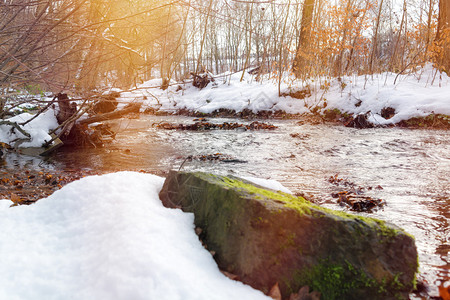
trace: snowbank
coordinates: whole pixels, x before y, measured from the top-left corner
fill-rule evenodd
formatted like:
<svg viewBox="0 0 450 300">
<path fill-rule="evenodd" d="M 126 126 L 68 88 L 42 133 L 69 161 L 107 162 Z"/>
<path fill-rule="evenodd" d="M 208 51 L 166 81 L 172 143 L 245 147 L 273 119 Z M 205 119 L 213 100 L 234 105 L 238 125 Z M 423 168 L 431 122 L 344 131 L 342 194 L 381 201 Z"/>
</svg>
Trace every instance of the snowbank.
<svg viewBox="0 0 450 300">
<path fill-rule="evenodd" d="M 169 209 L 162 206 L 158 194 L 165 179 L 153 175 L 128 172 L 122 172 L 108 175 L 88 177 L 70 184 L 34 205 L 9 208 L 10 201 L 0 200 L 0 299 L 134 299 L 269 299 L 260 292 L 224 276 L 209 253 L 203 248 L 193 230 L 193 216 L 176 209 Z"/>
<path fill-rule="evenodd" d="M 253 75 L 246 74 L 241 83 L 241 73 L 219 75 L 215 82 L 200 90 L 190 84 L 182 85 L 173 84 L 165 91 L 158 88 L 161 84 L 161 79 L 155 79 L 144 83 L 135 90 L 130 92 L 122 93 L 120 99 L 124 102 L 139 100 L 144 102 L 143 110 L 148 107 L 168 112 L 172 112 L 184 109 L 204 113 L 210 113 L 221 108 L 233 110 L 239 112 L 248 109 L 255 113 L 262 110 L 273 111 L 282 110 L 291 114 L 300 114 L 310 112 L 307 107 L 311 108 L 319 104 L 321 108 L 326 101 L 326 109 L 337 109 L 343 112 L 356 114 L 371 112 L 371 122 L 385 124 L 394 123 L 415 117 L 422 117 L 433 113 L 450 115 L 450 78 L 444 73 L 439 73 L 430 63 L 408 74 L 399 76 L 393 73 L 376 74 L 372 76 L 347 76 L 340 79 L 334 78 L 321 78 L 304 82 L 300 82 L 289 76 L 284 77 L 281 84 L 281 93 L 288 93 L 308 88 L 312 94 L 304 99 L 296 99 L 289 96 L 278 97 L 278 84 L 276 80 L 267 78 L 258 83 Z M 381 117 L 381 108 L 392 107 L 397 111 L 392 119 L 386 120 Z"/>
<path fill-rule="evenodd" d="M 415 117 L 423 117 L 433 113 L 438 114 L 450 115 L 450 78 L 444 73 L 439 73 L 428 63 L 424 68 L 418 70 L 412 74 L 399 76 L 396 80 L 397 74 L 389 73 L 377 74 L 373 78 L 362 76 L 351 78 L 344 78 L 340 85 L 333 84 L 327 97 L 329 106 L 327 108 L 336 108 L 344 112 L 357 114 L 369 112 L 373 113 L 371 121 L 374 123 L 386 124 L 395 123 Z M 381 110 L 386 107 L 391 107 L 395 109 L 396 113 L 391 119 L 386 120 L 380 116 Z M 342 90 L 342 83 L 346 85 Z"/>
<path fill-rule="evenodd" d="M 50 130 L 56 128 L 58 125 L 56 117 L 54 110 L 50 109 L 40 115 L 29 123 L 24 126 L 21 126 L 25 131 L 31 135 L 31 140 L 20 144 L 20 147 L 40 147 L 47 141 L 51 140 L 51 137 L 48 133 Z M 0 141 L 8 144 L 12 144 L 15 140 L 20 139 L 26 138 L 27 137 L 9 125 L 0 125 Z M 15 122 L 19 124 L 31 119 L 34 115 L 29 113 L 23 113 L 6 120 L 11 122 Z"/>
</svg>

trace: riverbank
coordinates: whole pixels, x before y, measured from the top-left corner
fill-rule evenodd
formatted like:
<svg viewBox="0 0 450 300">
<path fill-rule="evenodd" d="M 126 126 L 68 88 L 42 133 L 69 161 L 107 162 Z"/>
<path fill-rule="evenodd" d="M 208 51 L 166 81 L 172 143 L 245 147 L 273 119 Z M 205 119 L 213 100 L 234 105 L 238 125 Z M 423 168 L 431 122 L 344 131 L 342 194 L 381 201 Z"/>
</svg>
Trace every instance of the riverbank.
<svg viewBox="0 0 450 300">
<path fill-rule="evenodd" d="M 202 245 L 195 233 L 193 225 L 194 215 L 163 207 L 158 195 L 165 179 L 154 175 L 129 172 L 123 172 L 101 176 L 91 176 L 69 184 L 59 191 L 31 206 L 9 207 L 13 202 L 0 199 L 0 254 L 2 258 L 0 293 L 0 299 L 64 299 L 68 297 L 72 299 L 263 299 L 270 299 L 261 292 L 239 282 L 230 279 L 221 273 L 211 254 Z"/>
<path fill-rule="evenodd" d="M 318 78 L 301 81 L 287 74 L 275 78 L 269 74 L 256 76 L 248 73 L 226 73 L 215 76 L 209 75 L 211 81 L 201 89 L 192 85 L 191 81 L 181 82 L 173 82 L 165 89 L 161 89 L 162 79 L 154 79 L 143 83 L 130 91 L 121 92 L 118 100 L 122 106 L 132 101 L 143 102 L 141 112 L 159 115 L 173 114 L 200 117 L 234 117 L 251 119 L 260 118 L 298 119 L 311 123 L 333 122 L 354 127 L 396 127 L 449 129 L 450 125 L 450 79 L 445 73 L 441 73 L 429 63 L 420 68 L 409 70 L 405 74 L 385 73 L 370 75 Z M 352 121 L 358 118 L 358 124 L 363 117 L 365 124 L 351 125 Z"/>
<path fill-rule="evenodd" d="M 337 124 L 357 128 L 390 127 L 429 129 L 450 129 L 450 79 L 445 73 L 441 73 L 430 64 L 402 74 L 387 73 L 357 76 L 347 76 L 336 78 L 319 78 L 300 81 L 287 74 L 280 78 L 272 78 L 269 74 L 257 76 L 247 73 L 227 73 L 208 77 L 210 81 L 203 88 L 195 87 L 191 81 L 173 82 L 165 89 L 161 89 L 162 79 L 153 79 L 141 84 L 129 91 L 120 91 L 115 88 L 111 88 L 103 93 L 116 96 L 119 111 L 131 103 L 139 103 L 141 113 L 159 116 L 177 115 L 199 117 L 258 119 L 297 119 L 300 124 Z M 52 138 L 47 132 L 58 127 L 57 116 L 58 109 L 47 106 L 48 110 L 34 119 L 34 115 L 25 111 L 38 110 L 39 106 L 31 107 L 29 102 L 14 108 L 14 113 L 18 115 L 0 121 L 0 141 L 12 147 L 40 147 Z M 46 103 L 55 100 L 48 95 L 41 95 L 42 100 Z"/>
<path fill-rule="evenodd" d="M 285 120 L 298 120 L 299 125 L 307 124 L 316 125 L 320 124 L 339 125 L 357 128 L 352 123 L 359 115 L 344 113 L 337 109 L 331 110 L 325 110 L 322 114 L 316 113 L 290 114 L 283 111 L 260 111 L 255 113 L 247 109 L 240 112 L 226 109 L 222 109 L 209 113 L 204 113 L 182 109 L 175 112 L 170 112 L 150 110 L 144 111 L 148 114 L 159 116 L 169 116 L 173 115 L 180 116 L 185 116 L 197 118 L 232 118 L 252 120 L 268 120 L 272 119 Z M 415 117 L 401 121 L 395 124 L 383 124 L 372 123 L 368 121 L 369 115 L 363 115 L 366 121 L 362 128 L 392 128 L 396 127 L 400 128 L 421 129 L 450 129 L 450 116 L 441 114 L 431 114 L 424 117 Z"/>
</svg>

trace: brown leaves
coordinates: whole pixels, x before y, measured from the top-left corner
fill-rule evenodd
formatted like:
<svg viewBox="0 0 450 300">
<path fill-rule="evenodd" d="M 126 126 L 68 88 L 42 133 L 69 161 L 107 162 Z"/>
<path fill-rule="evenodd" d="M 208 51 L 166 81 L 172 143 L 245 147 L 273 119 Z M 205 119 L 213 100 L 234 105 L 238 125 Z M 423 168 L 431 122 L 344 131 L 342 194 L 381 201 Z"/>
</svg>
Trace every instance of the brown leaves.
<svg viewBox="0 0 450 300">
<path fill-rule="evenodd" d="M 10 199 L 14 204 L 11 206 L 16 206 L 20 204 L 22 204 L 23 200 L 16 194 L 15 193 L 11 193 L 10 198 Z"/>
<path fill-rule="evenodd" d="M 320 300 L 321 295 L 319 292 L 315 291 L 309 293 L 309 287 L 307 286 L 303 286 L 299 291 L 299 292 L 295 294 L 291 294 L 289 300 Z"/>
<path fill-rule="evenodd" d="M 349 180 L 338 177 L 338 173 L 328 179 L 328 182 L 336 186 L 348 188 L 331 194 L 332 198 L 338 198 L 338 202 L 340 205 L 347 206 L 352 210 L 362 212 L 371 212 L 375 209 L 379 208 L 385 205 L 385 201 L 381 199 L 375 198 L 368 196 L 364 196 L 365 191 L 372 191 L 375 187 L 370 186 L 362 187 L 364 186 L 359 186 Z M 379 185 L 374 189 L 382 190 L 383 188 Z"/>
<path fill-rule="evenodd" d="M 275 300 L 282 300 L 281 292 L 279 286 L 278 281 L 271 289 L 268 294 L 268 296 Z"/>
<path fill-rule="evenodd" d="M 331 194 L 333 198 L 338 198 L 337 202 L 341 205 L 347 205 L 352 210 L 360 212 L 371 212 L 375 208 L 381 207 L 385 205 L 385 202 L 381 199 L 375 199 L 371 197 L 367 196 L 357 195 L 351 192 L 345 191 L 340 192 Z"/>
<path fill-rule="evenodd" d="M 310 293 L 309 291 L 309 287 L 307 286 L 303 286 L 299 291 L 298 293 L 291 294 L 289 298 L 289 300 L 320 300 L 321 294 L 320 292 L 314 291 Z M 278 282 L 271 288 L 271 289 L 268 294 L 268 296 L 275 300 L 282 300 L 282 297 Z"/>
<path fill-rule="evenodd" d="M 443 285 L 441 286 L 439 286 L 439 293 L 440 297 L 444 300 L 450 300 L 450 285 L 446 287 Z"/>
<path fill-rule="evenodd" d="M 234 130 L 240 128 L 244 130 L 272 130 L 278 128 L 271 124 L 264 123 L 256 121 L 249 124 L 234 123 L 230 123 L 226 122 L 220 124 L 212 123 L 204 121 L 200 121 L 193 124 L 175 124 L 164 122 L 159 123 L 155 123 L 151 126 L 155 126 L 160 129 L 173 130 L 181 130 L 200 131 L 216 129 L 225 130 Z"/>
<path fill-rule="evenodd" d="M 224 154 L 220 153 L 213 153 L 215 154 L 211 154 L 195 155 L 196 156 L 191 155 L 187 157 L 186 156 L 186 160 L 193 161 L 191 160 L 206 161 L 216 161 L 228 163 L 245 163 L 248 161 L 240 160 L 229 155 Z"/>
<path fill-rule="evenodd" d="M 66 184 L 75 180 L 79 179 L 84 176 L 77 172 L 46 172 L 34 170 L 16 170 L 8 172 L 6 171 L 0 172 L 0 198 L 10 199 L 14 202 L 14 206 L 25 204 L 30 204 L 39 199 L 47 197 L 57 190 L 61 188 Z"/>
<path fill-rule="evenodd" d="M 239 281 L 240 279 L 238 275 L 233 274 L 226 271 L 221 270 L 222 273 L 226 276 L 232 280 Z"/>
</svg>

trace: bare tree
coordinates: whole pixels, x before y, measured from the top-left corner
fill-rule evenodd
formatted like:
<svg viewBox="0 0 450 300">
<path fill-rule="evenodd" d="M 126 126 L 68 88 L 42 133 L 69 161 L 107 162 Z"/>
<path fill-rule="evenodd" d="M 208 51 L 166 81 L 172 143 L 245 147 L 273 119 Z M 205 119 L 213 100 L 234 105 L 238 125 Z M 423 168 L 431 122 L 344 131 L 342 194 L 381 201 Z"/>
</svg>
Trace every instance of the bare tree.
<svg viewBox="0 0 450 300">
<path fill-rule="evenodd" d="M 311 27 L 312 23 L 315 0 L 305 0 L 303 5 L 301 25 L 299 40 L 298 46 L 293 64 L 293 70 L 296 77 L 300 77 L 304 73 L 304 69 L 307 63 L 307 59 L 305 58 L 310 37 Z"/>
<path fill-rule="evenodd" d="M 438 31 L 436 36 L 436 40 L 439 46 L 438 62 L 441 68 L 445 72 L 450 75 L 450 0 L 440 0 L 439 3 Z"/>
</svg>

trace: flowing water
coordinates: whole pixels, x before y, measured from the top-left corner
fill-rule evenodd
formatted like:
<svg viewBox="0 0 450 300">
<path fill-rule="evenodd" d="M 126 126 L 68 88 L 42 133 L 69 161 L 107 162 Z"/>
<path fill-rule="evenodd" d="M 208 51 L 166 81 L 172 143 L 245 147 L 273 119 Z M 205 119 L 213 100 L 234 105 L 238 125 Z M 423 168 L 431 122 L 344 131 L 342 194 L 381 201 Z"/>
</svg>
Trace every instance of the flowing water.
<svg viewBox="0 0 450 300">
<path fill-rule="evenodd" d="M 335 175 L 362 187 L 383 187 L 366 191 L 366 195 L 385 200 L 387 206 L 375 212 L 361 214 L 385 220 L 401 227 L 415 236 L 420 258 L 420 278 L 430 286 L 430 296 L 439 296 L 438 287 L 450 282 L 450 132 L 439 130 L 414 130 L 394 128 L 384 129 L 356 129 L 326 125 L 299 125 L 295 120 L 274 120 L 270 122 L 280 128 L 272 131 L 216 130 L 195 132 L 157 129 L 151 124 L 166 121 L 176 123 L 192 123 L 192 118 L 175 116 L 168 117 L 143 116 L 139 119 L 125 119 L 111 122 L 112 126 L 119 132 L 114 142 L 101 149 L 69 150 L 59 152 L 45 162 L 33 157 L 8 156 L 5 168 L 9 166 L 41 167 L 62 170 L 89 170 L 101 173 L 122 170 L 143 170 L 163 175 L 170 169 L 197 170 L 240 176 L 250 176 L 277 180 L 293 191 L 311 195 L 318 203 L 329 208 L 344 210 L 330 195 L 340 188 L 327 180 Z M 185 159 L 190 156 L 197 156 L 221 153 L 236 160 L 216 161 Z M 210 119 L 215 123 L 245 121 L 233 119 Z"/>
</svg>

